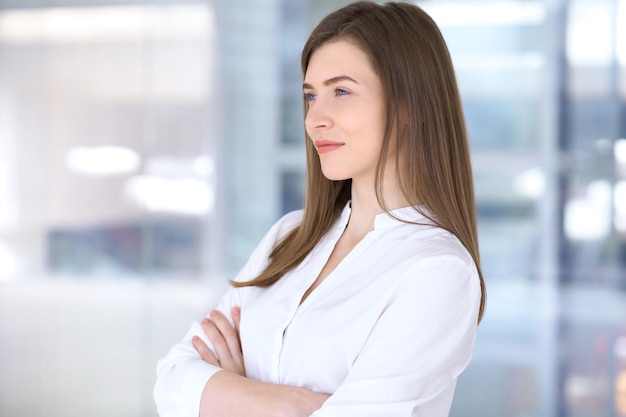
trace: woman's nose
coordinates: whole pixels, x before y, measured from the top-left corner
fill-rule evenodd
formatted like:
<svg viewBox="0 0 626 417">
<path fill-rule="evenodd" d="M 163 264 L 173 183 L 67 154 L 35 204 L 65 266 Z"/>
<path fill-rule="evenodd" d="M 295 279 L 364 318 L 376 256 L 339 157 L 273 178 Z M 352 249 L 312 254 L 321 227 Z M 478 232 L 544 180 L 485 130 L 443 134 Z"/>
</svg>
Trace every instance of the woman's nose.
<svg viewBox="0 0 626 417">
<path fill-rule="evenodd" d="M 332 122 L 327 106 L 319 99 L 311 103 L 310 102 L 305 118 L 305 126 L 308 131 L 313 131 L 317 129 L 322 129 L 327 128 L 331 126 Z"/>
</svg>

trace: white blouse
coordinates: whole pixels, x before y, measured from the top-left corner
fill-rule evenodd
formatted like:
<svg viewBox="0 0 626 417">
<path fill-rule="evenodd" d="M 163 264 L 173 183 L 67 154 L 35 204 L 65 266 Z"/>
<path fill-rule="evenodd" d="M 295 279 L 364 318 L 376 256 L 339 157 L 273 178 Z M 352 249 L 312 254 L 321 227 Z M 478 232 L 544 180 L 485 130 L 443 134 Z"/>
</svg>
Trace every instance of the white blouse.
<svg viewBox="0 0 626 417">
<path fill-rule="evenodd" d="M 438 417 L 448 416 L 457 379 L 470 360 L 474 343 L 480 299 L 480 284 L 475 264 L 467 251 L 454 235 L 435 226 L 411 207 L 394 210 L 393 214 L 403 219 L 423 223 L 418 225 L 401 222 L 383 213 L 376 217 L 375 226 L 308 297 L 300 304 L 303 295 L 316 279 L 347 224 L 350 214 L 349 204 L 331 229 L 303 262 L 273 285 L 266 288 L 251 287 L 231 288 L 219 303 L 218 309 L 229 318 L 231 306 L 241 306 L 240 335 L 247 376 L 255 380 L 297 386 L 332 395 L 312 417 L 386 417 L 415 416 Z M 155 399 L 160 417 L 197 417 L 202 392 L 207 380 L 221 369 L 203 361 L 191 344 L 192 335 L 198 335 L 211 347 L 199 323 L 195 321 L 185 337 L 158 363 Z M 235 280 L 242 281 L 257 277 L 268 263 L 268 256 L 275 244 L 303 219 L 301 210 L 286 215 L 274 225 L 255 250 Z"/>
</svg>

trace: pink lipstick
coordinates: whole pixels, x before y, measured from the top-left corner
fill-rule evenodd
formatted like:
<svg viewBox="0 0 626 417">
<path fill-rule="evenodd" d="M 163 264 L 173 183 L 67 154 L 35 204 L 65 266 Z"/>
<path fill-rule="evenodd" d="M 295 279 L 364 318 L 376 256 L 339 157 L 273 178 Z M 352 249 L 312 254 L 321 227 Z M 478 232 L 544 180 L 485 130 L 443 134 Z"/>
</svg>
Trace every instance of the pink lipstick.
<svg viewBox="0 0 626 417">
<path fill-rule="evenodd" d="M 344 143 L 327 140 L 315 140 L 314 144 L 319 154 L 322 154 L 331 152 L 338 149 L 342 146 L 344 145 Z"/>
</svg>

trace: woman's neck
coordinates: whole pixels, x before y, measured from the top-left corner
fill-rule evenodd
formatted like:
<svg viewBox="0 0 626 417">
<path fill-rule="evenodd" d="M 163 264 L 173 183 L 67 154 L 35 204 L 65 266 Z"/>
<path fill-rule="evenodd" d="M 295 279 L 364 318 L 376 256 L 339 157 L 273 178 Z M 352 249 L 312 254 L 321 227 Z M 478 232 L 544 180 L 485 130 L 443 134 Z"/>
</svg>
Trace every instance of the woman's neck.
<svg viewBox="0 0 626 417">
<path fill-rule="evenodd" d="M 375 190 L 372 183 L 366 185 L 353 179 L 351 193 L 351 213 L 346 229 L 346 233 L 356 237 L 362 237 L 374 229 L 375 216 L 385 211 L 381 206 L 377 200 Z M 382 196 L 387 209 L 390 210 L 408 206 L 409 204 L 400 191 L 395 181 L 395 177 L 385 176 Z"/>
</svg>

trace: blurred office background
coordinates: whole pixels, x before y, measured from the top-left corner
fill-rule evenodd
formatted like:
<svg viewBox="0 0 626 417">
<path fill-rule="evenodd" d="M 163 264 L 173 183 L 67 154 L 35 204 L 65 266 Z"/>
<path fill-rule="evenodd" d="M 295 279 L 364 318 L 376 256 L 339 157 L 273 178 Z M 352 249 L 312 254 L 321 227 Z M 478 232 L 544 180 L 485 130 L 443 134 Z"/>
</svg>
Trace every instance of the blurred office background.
<svg viewBox="0 0 626 417">
<path fill-rule="evenodd" d="M 191 320 L 205 315 L 266 230 L 284 212 L 301 207 L 304 161 L 299 52 L 309 32 L 322 16 L 347 2 L 343 0 L 0 0 L 0 415 L 13 417 L 156 416 L 151 394 L 156 360 L 185 333 Z M 487 313 L 479 331 L 474 360 L 459 382 L 452 417 L 626 417 L 626 0 L 432 0 L 418 2 L 436 19 L 450 46 L 463 95 L 474 163 L 482 257 L 489 293 Z"/>
</svg>

